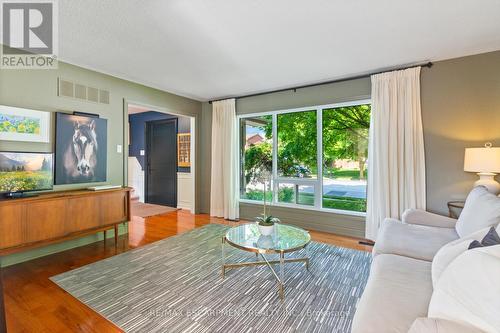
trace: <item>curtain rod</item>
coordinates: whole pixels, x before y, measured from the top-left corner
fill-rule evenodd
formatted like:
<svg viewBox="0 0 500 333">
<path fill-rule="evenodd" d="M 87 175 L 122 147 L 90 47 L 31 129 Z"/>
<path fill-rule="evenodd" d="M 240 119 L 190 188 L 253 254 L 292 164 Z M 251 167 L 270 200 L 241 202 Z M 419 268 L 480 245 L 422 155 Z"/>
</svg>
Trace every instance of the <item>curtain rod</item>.
<svg viewBox="0 0 500 333">
<path fill-rule="evenodd" d="M 300 89 L 318 86 L 347 81 L 359 79 L 369 77 L 373 75 L 394 71 L 401 70 L 418 67 L 424 67 L 431 68 L 433 65 L 432 61 L 427 63 L 402 67 L 376 71 L 365 74 L 349 77 L 333 80 L 326 81 L 310 84 L 292 87 L 263 92 L 245 95 L 234 97 L 227 97 L 209 101 L 209 104 L 212 104 L 212 102 L 219 101 L 232 98 L 239 99 L 258 96 L 292 90 L 295 92 L 298 89 Z"/>
</svg>

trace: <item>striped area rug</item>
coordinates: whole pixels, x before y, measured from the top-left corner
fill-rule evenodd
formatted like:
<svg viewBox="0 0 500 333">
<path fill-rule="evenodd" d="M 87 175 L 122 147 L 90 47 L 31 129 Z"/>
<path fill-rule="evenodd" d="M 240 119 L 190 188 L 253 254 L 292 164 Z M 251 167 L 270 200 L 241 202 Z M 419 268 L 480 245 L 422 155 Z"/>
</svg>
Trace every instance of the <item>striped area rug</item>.
<svg viewBox="0 0 500 333">
<path fill-rule="evenodd" d="M 369 253 L 312 242 L 309 246 L 311 265 L 309 273 L 302 263 L 287 263 L 285 267 L 285 302 L 280 302 L 275 279 L 267 266 L 254 266 L 228 270 L 225 279 L 221 279 L 221 239 L 228 227 L 216 224 L 212 224 L 153 243 L 53 277 L 52 281 L 103 316 L 127 332 L 349 332 L 356 304 L 362 293 L 368 277 L 371 260 Z M 254 261 L 256 255 L 226 246 L 227 262 Z M 301 256 L 305 253 L 297 252 L 288 257 Z"/>
</svg>

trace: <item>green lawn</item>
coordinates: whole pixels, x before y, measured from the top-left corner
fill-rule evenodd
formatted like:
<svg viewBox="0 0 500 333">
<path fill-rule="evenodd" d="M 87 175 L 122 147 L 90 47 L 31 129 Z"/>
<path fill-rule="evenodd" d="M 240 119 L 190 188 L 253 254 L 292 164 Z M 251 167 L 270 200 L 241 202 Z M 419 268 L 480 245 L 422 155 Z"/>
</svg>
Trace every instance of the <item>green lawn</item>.
<svg viewBox="0 0 500 333">
<path fill-rule="evenodd" d="M 366 212 L 366 199 L 354 198 L 337 196 L 329 195 L 323 195 L 323 208 L 325 208 L 361 212 Z M 298 203 L 302 205 L 313 206 L 314 204 L 314 195 L 309 193 L 299 193 Z M 246 193 L 246 196 L 242 196 L 242 198 L 250 200 L 263 201 L 263 191 L 254 190 Z M 272 193 L 268 192 L 266 194 L 266 201 L 269 202 L 272 200 Z M 293 197 L 283 202 L 294 203 Z"/>
<path fill-rule="evenodd" d="M 324 170 L 325 176 L 327 176 L 336 179 L 341 179 L 358 180 L 360 179 L 359 174 L 359 170 L 353 169 L 336 169 L 328 168 Z M 366 170 L 365 172 L 365 178 L 366 176 Z"/>
<path fill-rule="evenodd" d="M 335 209 L 352 211 L 361 212 L 366 212 L 366 199 L 352 198 L 342 197 L 338 197 L 330 196 L 332 197 L 323 196 L 323 208 L 328 208 Z"/>
<path fill-rule="evenodd" d="M 363 199 L 346 197 L 327 195 L 323 195 L 323 208 L 326 208 L 344 210 L 362 212 L 366 212 L 366 199 Z M 300 204 L 314 206 L 314 195 L 307 193 L 300 193 L 298 203 Z"/>
</svg>

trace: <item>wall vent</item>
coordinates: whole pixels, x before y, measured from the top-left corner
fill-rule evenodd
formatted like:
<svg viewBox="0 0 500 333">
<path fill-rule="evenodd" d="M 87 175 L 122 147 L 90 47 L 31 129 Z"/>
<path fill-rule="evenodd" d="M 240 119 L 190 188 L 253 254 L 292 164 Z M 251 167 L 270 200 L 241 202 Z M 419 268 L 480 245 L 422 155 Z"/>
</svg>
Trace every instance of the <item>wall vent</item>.
<svg viewBox="0 0 500 333">
<path fill-rule="evenodd" d="M 75 84 L 75 98 L 86 100 L 87 98 L 87 87 L 83 85 L 79 84 Z"/>
<path fill-rule="evenodd" d="M 59 91 L 59 96 L 71 97 L 72 99 L 74 96 L 74 85 L 72 82 L 61 79 L 59 79 L 59 88 L 58 93 Z"/>
<path fill-rule="evenodd" d="M 103 90 L 99 90 L 99 102 L 105 104 L 109 104 L 109 98 L 110 96 L 109 91 Z"/>
<path fill-rule="evenodd" d="M 83 84 L 70 81 L 62 78 L 58 78 L 58 97 L 67 97 L 90 102 L 104 104 L 110 104 L 110 92 L 106 90 L 93 87 L 87 86 Z"/>
<path fill-rule="evenodd" d="M 99 101 L 99 91 L 97 88 L 89 87 L 87 89 L 87 96 L 88 100 L 93 102 L 98 103 Z"/>
</svg>

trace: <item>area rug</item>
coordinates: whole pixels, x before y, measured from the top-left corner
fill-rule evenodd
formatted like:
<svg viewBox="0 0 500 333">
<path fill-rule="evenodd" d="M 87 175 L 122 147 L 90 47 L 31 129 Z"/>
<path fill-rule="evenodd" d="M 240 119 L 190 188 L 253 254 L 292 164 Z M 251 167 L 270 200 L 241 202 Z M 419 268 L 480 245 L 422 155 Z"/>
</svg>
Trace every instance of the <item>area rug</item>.
<svg viewBox="0 0 500 333">
<path fill-rule="evenodd" d="M 177 208 L 152 204 L 143 203 L 139 202 L 132 202 L 131 207 L 131 212 L 132 216 L 138 216 L 144 218 L 163 214 L 171 212 L 178 210 Z"/>
<path fill-rule="evenodd" d="M 285 299 L 283 303 L 279 298 L 275 279 L 267 266 L 256 266 L 227 270 L 225 279 L 221 279 L 221 239 L 228 227 L 216 224 L 211 224 L 203 227 L 138 248 L 53 277 L 52 281 L 126 332 L 349 332 L 356 305 L 362 293 L 368 277 L 371 258 L 369 253 L 313 242 L 308 246 L 311 262 L 310 271 L 306 270 L 303 263 L 287 263 L 285 271 Z M 227 262 L 255 261 L 255 255 L 226 246 Z M 303 256 L 302 251 L 289 256 Z"/>
</svg>

